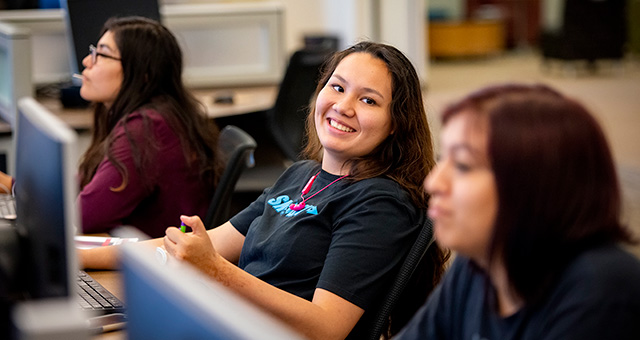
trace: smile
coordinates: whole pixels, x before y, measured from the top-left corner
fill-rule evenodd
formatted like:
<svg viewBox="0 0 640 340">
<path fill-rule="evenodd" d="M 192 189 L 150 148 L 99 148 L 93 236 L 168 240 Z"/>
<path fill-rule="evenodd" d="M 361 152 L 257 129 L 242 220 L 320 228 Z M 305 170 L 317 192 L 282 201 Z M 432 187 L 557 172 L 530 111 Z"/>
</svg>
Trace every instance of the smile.
<svg viewBox="0 0 640 340">
<path fill-rule="evenodd" d="M 331 126 L 341 131 L 346 132 L 355 132 L 355 130 L 347 126 L 343 125 L 332 119 L 329 119 L 330 126 Z"/>
</svg>

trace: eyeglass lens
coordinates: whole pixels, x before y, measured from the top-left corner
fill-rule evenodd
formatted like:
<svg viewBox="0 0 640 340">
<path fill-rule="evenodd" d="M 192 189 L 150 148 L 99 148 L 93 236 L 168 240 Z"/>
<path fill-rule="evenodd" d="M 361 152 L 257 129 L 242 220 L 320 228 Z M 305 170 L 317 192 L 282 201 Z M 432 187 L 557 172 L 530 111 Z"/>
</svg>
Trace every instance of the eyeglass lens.
<svg viewBox="0 0 640 340">
<path fill-rule="evenodd" d="M 92 64 L 95 64 L 97 60 L 97 50 L 95 46 L 90 44 L 89 49 L 91 57 Z"/>
</svg>

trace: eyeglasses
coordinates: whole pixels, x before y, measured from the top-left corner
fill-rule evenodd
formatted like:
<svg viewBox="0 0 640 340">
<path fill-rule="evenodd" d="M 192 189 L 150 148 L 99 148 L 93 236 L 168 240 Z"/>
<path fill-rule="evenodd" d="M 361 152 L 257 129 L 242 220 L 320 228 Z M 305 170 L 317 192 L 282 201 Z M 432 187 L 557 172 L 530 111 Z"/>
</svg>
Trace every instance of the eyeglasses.
<svg viewBox="0 0 640 340">
<path fill-rule="evenodd" d="M 116 57 L 97 52 L 97 48 L 93 45 L 90 45 L 89 48 L 90 53 L 89 53 L 91 57 L 92 65 L 96 63 L 97 61 L 97 57 L 100 56 L 106 58 L 120 61 L 122 59 Z"/>
</svg>

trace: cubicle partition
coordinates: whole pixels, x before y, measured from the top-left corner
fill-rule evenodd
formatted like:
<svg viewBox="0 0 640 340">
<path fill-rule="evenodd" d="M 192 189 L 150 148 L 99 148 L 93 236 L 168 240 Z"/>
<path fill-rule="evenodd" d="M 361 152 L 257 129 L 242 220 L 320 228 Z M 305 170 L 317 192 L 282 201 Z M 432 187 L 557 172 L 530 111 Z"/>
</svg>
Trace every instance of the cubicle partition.
<svg viewBox="0 0 640 340">
<path fill-rule="evenodd" d="M 66 30 L 62 11 L 58 9 L 9 10 L 0 11 L 0 23 L 6 23 L 29 30 L 30 53 L 21 53 L 15 56 L 25 62 L 29 62 L 31 66 L 31 83 L 37 85 L 59 83 L 70 79 L 71 73 L 70 68 L 69 45 L 66 35 Z"/>
<path fill-rule="evenodd" d="M 254 3 L 220 4 L 195 4 L 167 5 L 160 7 L 164 24 L 176 34 L 185 55 L 185 68 L 184 73 L 186 84 L 196 87 L 277 84 L 281 80 L 286 62 L 284 47 L 284 10 L 281 4 L 269 2 L 258 2 Z"/>
</svg>

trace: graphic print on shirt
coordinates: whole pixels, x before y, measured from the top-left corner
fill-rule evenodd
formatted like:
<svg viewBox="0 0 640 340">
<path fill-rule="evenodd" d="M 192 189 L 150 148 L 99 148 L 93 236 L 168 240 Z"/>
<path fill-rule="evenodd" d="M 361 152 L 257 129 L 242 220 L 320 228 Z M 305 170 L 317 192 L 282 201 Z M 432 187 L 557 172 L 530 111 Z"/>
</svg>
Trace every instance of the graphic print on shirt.
<svg viewBox="0 0 640 340">
<path fill-rule="evenodd" d="M 317 206 L 309 204 L 306 204 L 304 208 L 298 211 L 291 209 L 290 205 L 295 202 L 287 195 L 282 195 L 275 198 L 270 199 L 266 202 L 273 207 L 275 211 L 286 217 L 292 217 L 304 212 L 314 215 L 318 214 Z"/>
</svg>

